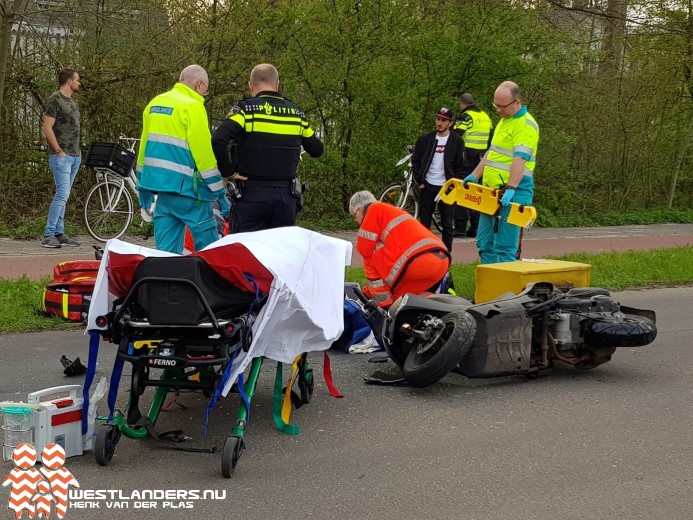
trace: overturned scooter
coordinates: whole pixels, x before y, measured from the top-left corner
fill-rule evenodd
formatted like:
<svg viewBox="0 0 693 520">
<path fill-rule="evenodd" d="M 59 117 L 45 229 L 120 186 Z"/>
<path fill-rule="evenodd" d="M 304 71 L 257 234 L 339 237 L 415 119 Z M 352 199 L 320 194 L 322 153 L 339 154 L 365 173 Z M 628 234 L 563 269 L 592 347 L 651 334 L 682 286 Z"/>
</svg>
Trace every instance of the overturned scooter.
<svg viewBox="0 0 693 520">
<path fill-rule="evenodd" d="M 388 310 L 381 309 L 357 288 L 351 288 L 364 307 L 364 315 L 379 342 L 386 350 L 392 361 L 399 366 L 409 384 L 416 387 L 424 387 L 435 383 L 452 370 L 471 378 L 516 375 L 537 376 L 550 373 L 555 361 L 583 370 L 591 369 L 609 361 L 617 348 L 643 346 L 654 342 L 657 333 L 655 312 L 623 306 L 612 298 L 608 290 L 599 288 L 557 288 L 551 283 L 539 282 L 527 285 L 521 293 L 500 296 L 492 301 L 475 305 L 465 299 L 453 295 L 439 294 L 426 297 L 408 294 L 396 300 Z"/>
</svg>

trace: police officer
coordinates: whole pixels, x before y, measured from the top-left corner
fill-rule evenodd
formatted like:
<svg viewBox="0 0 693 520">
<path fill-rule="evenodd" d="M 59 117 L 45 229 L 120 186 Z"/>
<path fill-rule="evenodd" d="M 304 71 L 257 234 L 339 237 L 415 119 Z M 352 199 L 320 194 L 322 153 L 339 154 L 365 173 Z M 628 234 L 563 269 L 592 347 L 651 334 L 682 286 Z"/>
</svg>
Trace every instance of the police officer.
<svg viewBox="0 0 693 520">
<path fill-rule="evenodd" d="M 465 146 L 465 175 L 470 174 L 477 166 L 488 148 L 492 132 L 492 122 L 487 113 L 478 109 L 471 94 L 467 93 L 461 95 L 459 107 L 461 111 L 453 128 L 457 132 L 462 136 Z M 461 206 L 455 206 L 455 236 L 472 238 L 476 237 L 480 213 Z M 467 220 L 471 225 L 467 231 Z"/>
<path fill-rule="evenodd" d="M 481 183 L 489 188 L 503 190 L 500 212 L 497 216 L 482 214 L 479 223 L 477 245 L 481 264 L 515 261 L 520 235 L 520 227 L 507 223 L 512 203 L 527 205 L 532 204 L 534 192 L 534 173 L 539 135 L 539 125 L 522 103 L 519 85 L 510 81 L 504 81 L 495 91 L 493 104 L 500 118 L 489 149 L 473 172 L 464 179 L 464 183 Z"/>
<path fill-rule="evenodd" d="M 200 65 L 189 65 L 181 73 L 179 82 L 169 91 L 155 97 L 146 107 L 143 114 L 143 128 L 137 163 L 138 187 L 140 205 L 146 209 L 151 207 L 155 192 L 158 197 L 153 217 L 155 242 L 158 249 L 179 254 L 183 251 L 185 228 L 189 226 L 197 251 L 218 239 L 217 226 L 212 207 L 212 201 L 218 200 L 222 214 L 228 215 L 230 206 L 211 146 L 211 137 L 203 96 L 207 94 L 209 81 L 206 71 Z"/>
<path fill-rule="evenodd" d="M 231 232 L 246 232 L 294 225 L 296 219 L 300 186 L 297 186 L 296 173 L 302 147 L 311 157 L 320 157 L 323 152 L 323 146 L 306 120 L 305 114 L 299 107 L 279 94 L 280 83 L 277 69 L 272 64 L 260 64 L 253 68 L 248 85 L 252 97 L 238 102 L 239 109 L 220 125 L 213 135 L 212 146 L 222 175 L 236 181 L 241 189 L 241 198 L 235 201 L 231 225 Z M 229 154 L 229 147 L 234 148 L 234 165 Z"/>
</svg>

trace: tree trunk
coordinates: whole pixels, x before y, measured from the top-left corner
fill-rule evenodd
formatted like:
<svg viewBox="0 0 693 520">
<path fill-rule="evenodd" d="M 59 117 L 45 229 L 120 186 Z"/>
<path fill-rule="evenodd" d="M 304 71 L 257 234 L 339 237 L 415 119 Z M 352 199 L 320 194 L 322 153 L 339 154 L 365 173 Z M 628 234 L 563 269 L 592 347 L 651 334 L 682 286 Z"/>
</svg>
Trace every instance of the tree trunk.
<svg viewBox="0 0 693 520">
<path fill-rule="evenodd" d="M 678 175 L 686 156 L 691 143 L 693 140 L 693 118 L 691 118 L 688 129 L 687 135 L 683 142 L 679 151 L 675 168 L 670 180 L 668 191 L 667 208 L 670 209 L 672 208 Z"/>
<path fill-rule="evenodd" d="M 4 100 L 5 86 L 7 81 L 10 49 L 12 36 L 12 27 L 14 23 L 16 15 L 23 11 L 25 0 L 15 0 L 11 3 L 7 0 L 0 0 L 0 127 L 6 128 L 6 125 L 2 124 L 5 118 L 4 110 L 3 109 L 5 105 Z M 0 132 L 0 160 L 4 159 L 5 141 L 6 137 L 3 132 Z"/>
</svg>

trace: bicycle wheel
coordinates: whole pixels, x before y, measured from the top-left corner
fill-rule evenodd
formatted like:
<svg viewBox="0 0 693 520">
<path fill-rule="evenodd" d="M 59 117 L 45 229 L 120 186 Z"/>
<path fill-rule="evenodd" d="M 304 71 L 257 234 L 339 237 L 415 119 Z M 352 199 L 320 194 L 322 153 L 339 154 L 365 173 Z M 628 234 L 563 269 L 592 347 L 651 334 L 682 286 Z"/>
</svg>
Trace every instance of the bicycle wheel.
<svg viewBox="0 0 693 520">
<path fill-rule="evenodd" d="M 380 202 L 385 202 L 405 210 L 417 219 L 418 216 L 419 205 L 412 192 L 409 193 L 405 200 L 404 196 L 405 192 L 401 184 L 393 184 L 385 189 L 379 197 Z"/>
<path fill-rule="evenodd" d="M 131 195 L 124 182 L 113 181 L 108 179 L 100 182 L 91 188 L 86 197 L 84 209 L 84 222 L 88 232 L 93 238 L 101 242 L 120 237 L 125 233 L 133 218 L 133 203 Z"/>
</svg>

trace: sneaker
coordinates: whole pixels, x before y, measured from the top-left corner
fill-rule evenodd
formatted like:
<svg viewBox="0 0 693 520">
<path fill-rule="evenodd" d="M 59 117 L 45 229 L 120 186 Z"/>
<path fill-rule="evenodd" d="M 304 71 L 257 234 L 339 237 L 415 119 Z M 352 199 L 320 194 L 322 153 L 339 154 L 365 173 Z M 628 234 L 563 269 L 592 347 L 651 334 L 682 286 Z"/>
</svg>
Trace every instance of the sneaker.
<svg viewBox="0 0 693 520">
<path fill-rule="evenodd" d="M 364 376 L 364 379 L 367 384 L 394 385 L 406 383 L 406 380 L 400 368 L 394 364 L 387 365 L 384 369 L 378 370 L 368 376 Z"/>
<path fill-rule="evenodd" d="M 60 234 L 62 235 L 56 235 L 55 239 L 56 238 L 62 246 L 63 245 L 70 247 L 79 247 L 81 243 L 71 238 L 64 234 Z"/>
<path fill-rule="evenodd" d="M 42 247 L 51 248 L 61 248 L 61 243 L 56 236 L 44 236 L 41 243 Z"/>
</svg>

